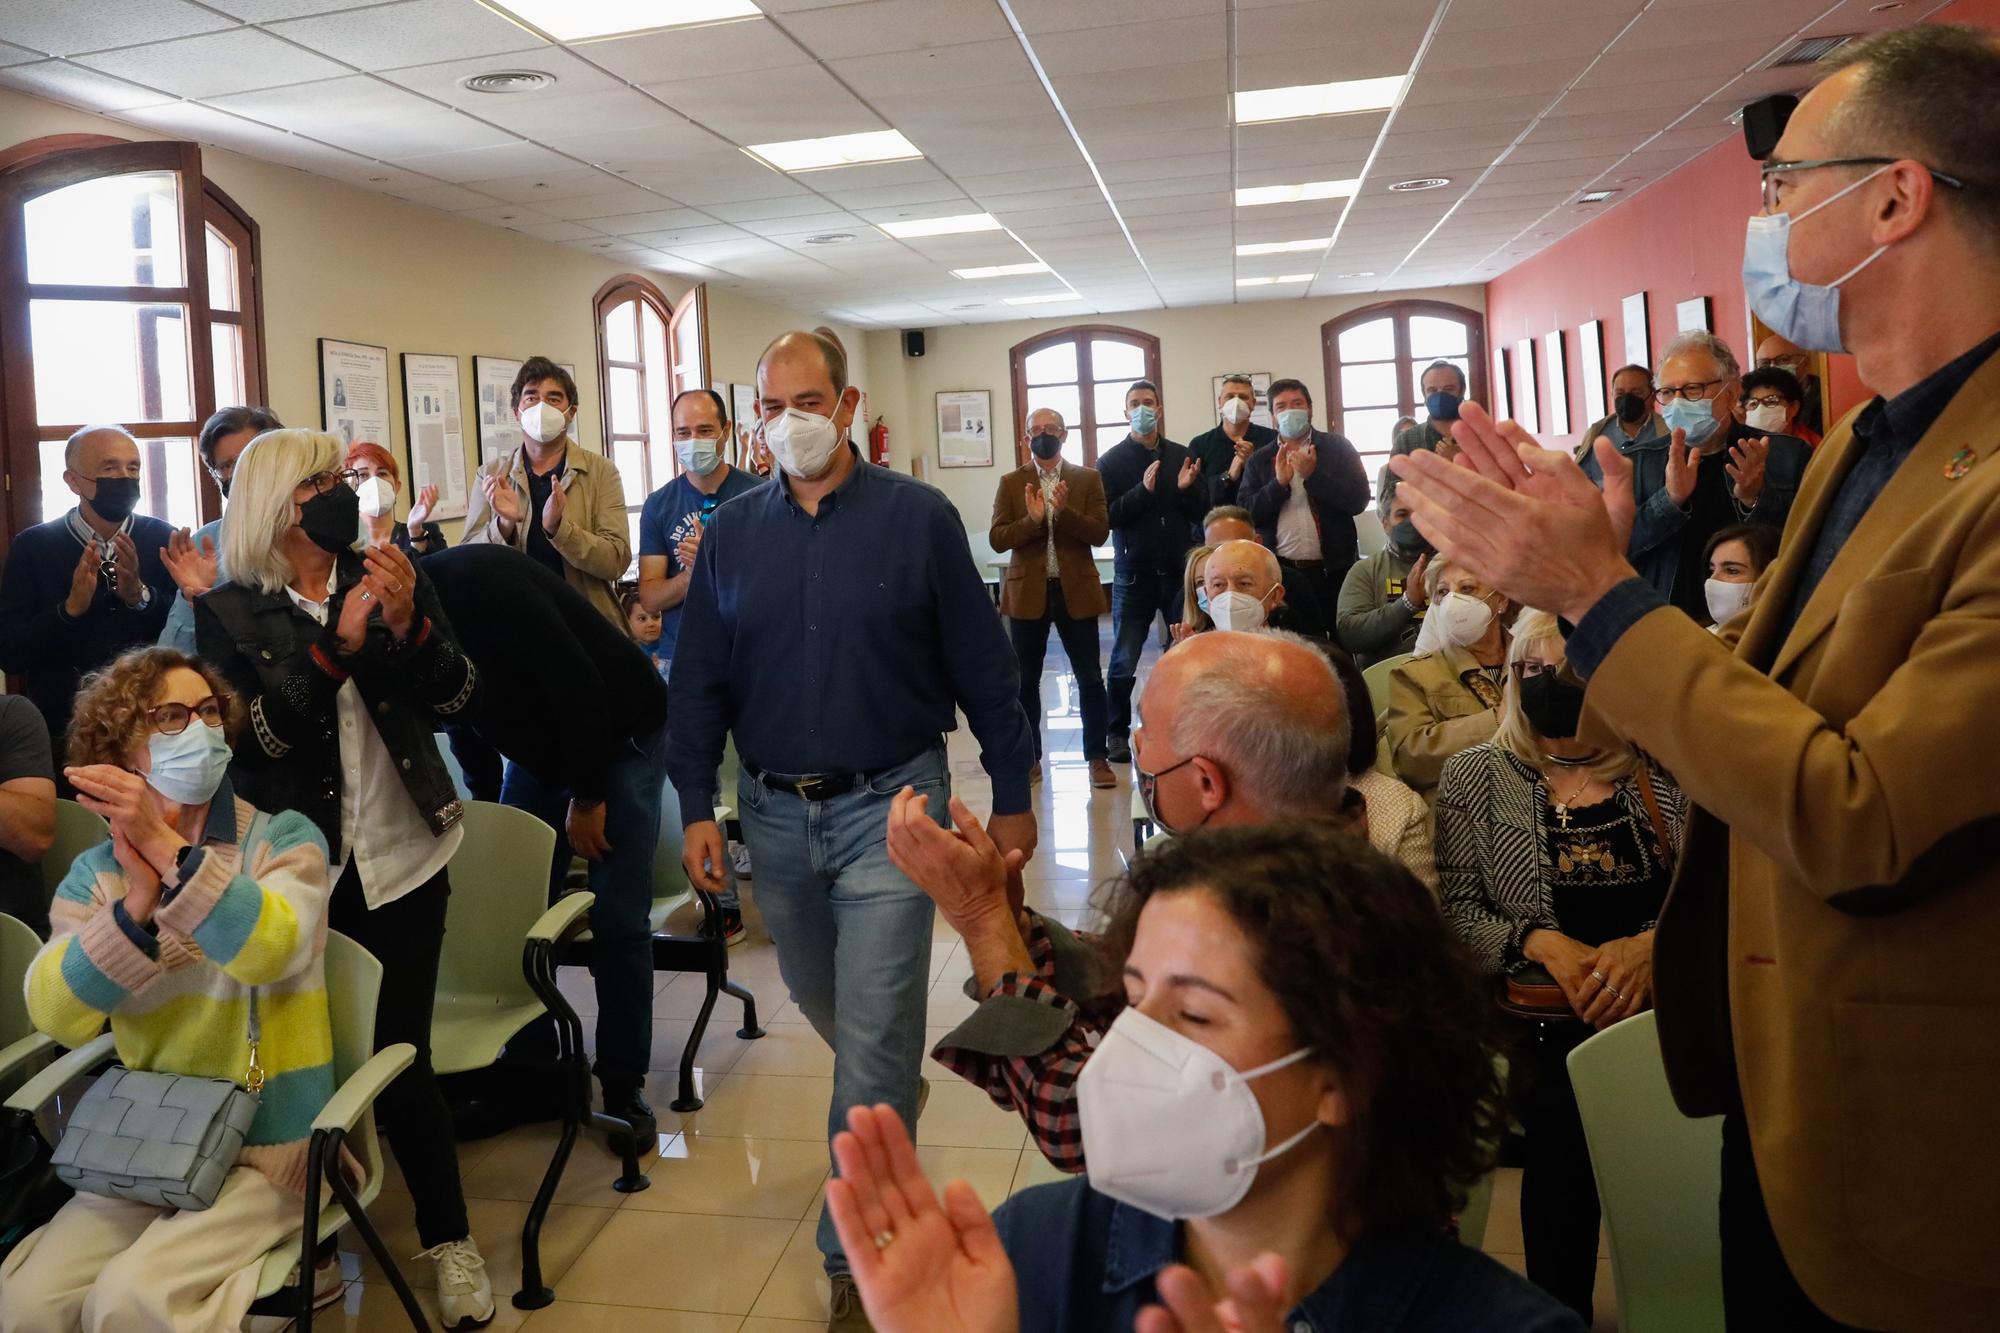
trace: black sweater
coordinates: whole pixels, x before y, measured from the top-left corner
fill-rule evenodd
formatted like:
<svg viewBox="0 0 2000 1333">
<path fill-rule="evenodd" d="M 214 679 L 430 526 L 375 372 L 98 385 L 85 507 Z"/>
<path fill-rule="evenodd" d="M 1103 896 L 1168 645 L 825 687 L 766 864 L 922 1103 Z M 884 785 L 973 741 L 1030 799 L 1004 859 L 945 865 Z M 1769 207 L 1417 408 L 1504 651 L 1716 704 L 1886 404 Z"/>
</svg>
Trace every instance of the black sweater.
<svg viewBox="0 0 2000 1333">
<path fill-rule="evenodd" d="M 1200 478 L 1184 490 L 1179 487 L 1179 472 L 1189 455 L 1185 446 L 1162 437 L 1150 450 L 1129 436 L 1099 457 L 1098 465 L 1105 489 L 1114 542 L 1115 570 L 1178 575 L 1182 573 L 1186 553 L 1193 544 L 1191 533 L 1209 509 L 1210 487 Z M 1160 464 L 1153 490 L 1143 485 L 1144 473 L 1156 461 Z"/>
<path fill-rule="evenodd" d="M 38 705 L 60 756 L 80 679 L 130 648 L 155 644 L 179 590 L 159 557 L 174 528 L 160 519 L 135 514 L 130 533 L 138 552 L 141 579 L 152 591 L 151 603 L 143 609 L 127 607 L 102 577 L 89 611 L 73 621 L 62 611 L 83 546 L 69 528 L 66 515 L 27 529 L 13 539 L 0 574 L 0 669 L 24 677 L 24 695 Z"/>
<path fill-rule="evenodd" d="M 489 744 L 542 779 L 587 800 L 604 798 L 609 767 L 634 739 L 649 735 L 665 725 L 668 692 L 648 654 L 566 582 L 532 558 L 505 546 L 472 543 L 424 557 L 422 568 L 432 581 L 462 647 L 480 672 L 482 692 L 473 727 Z"/>
</svg>

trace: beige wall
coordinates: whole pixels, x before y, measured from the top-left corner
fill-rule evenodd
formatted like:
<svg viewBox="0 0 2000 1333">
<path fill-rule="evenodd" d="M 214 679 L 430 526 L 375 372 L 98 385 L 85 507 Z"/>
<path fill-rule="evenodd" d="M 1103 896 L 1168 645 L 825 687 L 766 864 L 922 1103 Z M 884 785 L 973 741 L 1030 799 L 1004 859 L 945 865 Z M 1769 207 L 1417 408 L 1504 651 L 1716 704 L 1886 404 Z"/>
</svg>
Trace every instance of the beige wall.
<svg viewBox="0 0 2000 1333">
<path fill-rule="evenodd" d="M 204 173 L 256 220 L 261 231 L 268 402 L 288 424 L 319 423 L 317 338 L 328 337 L 387 346 L 399 387 L 398 353 L 457 354 L 461 359 L 461 390 L 470 408 L 474 354 L 516 358 L 537 353 L 577 366 L 582 403 L 577 433 L 583 443 L 596 449 L 601 441 L 592 296 L 606 280 L 630 268 L 608 260 L 227 151 L 204 147 Z M 763 344 L 785 328 L 813 325 L 818 319 L 712 290 L 710 304 L 711 377 L 718 382 L 748 378 Z M 55 133 L 98 133 L 140 140 L 161 135 L 0 89 L 0 147 Z M 679 300 L 689 283 L 668 273 L 648 272 L 672 299 Z M 392 412 L 393 452 L 407 463 L 400 401 Z M 467 411 L 468 464 L 478 463 L 475 424 Z M 866 363 L 858 333 L 843 329 L 853 355 Z"/>
<path fill-rule="evenodd" d="M 1212 377 L 1233 370 L 1299 377 L 1312 387 L 1318 425 L 1326 425 L 1321 326 L 1342 313 L 1388 297 L 1372 294 L 1349 297 L 1248 302 L 1243 304 L 953 326 L 928 330 L 924 358 L 905 358 L 899 331 L 872 330 L 866 338 L 874 383 L 869 407 L 889 424 L 894 465 L 907 472 L 914 454 L 929 458 L 927 478 L 951 497 L 973 537 L 974 554 L 985 560 L 992 501 L 1001 475 L 1013 466 L 1010 347 L 1034 335 L 1076 323 L 1105 323 L 1139 330 L 1160 338 L 1164 429 L 1170 438 L 1183 442 L 1215 425 L 1216 419 Z M 933 395 L 941 390 L 990 390 L 997 423 L 995 466 L 988 468 L 938 469 Z M 1396 299 L 1436 299 L 1484 311 L 1483 288 L 1458 288 L 1389 293 Z M 1363 522 L 1364 542 L 1372 541 L 1374 523 Z"/>
</svg>

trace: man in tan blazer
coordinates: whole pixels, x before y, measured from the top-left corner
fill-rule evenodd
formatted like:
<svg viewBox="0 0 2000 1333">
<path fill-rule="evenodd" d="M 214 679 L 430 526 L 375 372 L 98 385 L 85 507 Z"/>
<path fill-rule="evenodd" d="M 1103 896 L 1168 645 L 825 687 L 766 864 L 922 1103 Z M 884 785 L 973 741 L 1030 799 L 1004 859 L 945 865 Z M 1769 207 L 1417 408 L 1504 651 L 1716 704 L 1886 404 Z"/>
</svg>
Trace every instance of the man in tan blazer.
<svg viewBox="0 0 2000 1333">
<path fill-rule="evenodd" d="M 620 475 L 611 459 L 575 444 L 572 433 L 579 402 L 572 375 L 545 357 L 525 360 L 511 388 L 511 402 L 522 431 L 522 444 L 514 451 L 479 468 L 461 543 L 485 542 L 509 545 L 530 555 L 561 576 L 614 624 L 625 626 L 614 585 L 631 564 L 631 541 Z"/>
<path fill-rule="evenodd" d="M 1077 680 L 1083 747 L 1093 788 L 1112 788 L 1117 781 L 1107 759 L 1106 692 L 1100 665 L 1098 620 L 1109 608 L 1091 549 L 1108 539 L 1109 523 L 1105 491 L 1098 471 L 1065 462 L 1060 454 L 1067 431 L 1061 414 L 1047 408 L 1031 411 L 1023 440 L 1028 462 L 1002 478 L 994 502 L 989 542 L 996 552 L 1012 552 L 1001 590 L 1000 611 L 1007 621 L 1019 664 L 1022 704 L 1036 737 L 1037 762 L 1032 775 L 1041 777 L 1041 679 L 1050 627 L 1057 629 Z"/>
<path fill-rule="evenodd" d="M 1511 594 L 1570 621 L 1569 666 L 1587 681 L 1585 738 L 1635 743 L 1661 761 L 1699 807 L 1656 945 L 1660 1044 L 1676 1099 L 1687 1114 L 1724 1114 L 1721 1234 L 1730 1329 L 1991 1329 L 2000 1321 L 2000 1021 L 2000 437 L 2000 221 L 1986 191 L 2000 153 L 2000 40 L 1973 27 L 1917 24 L 1846 46 L 1795 112 L 1765 171 L 1765 216 L 1788 215 L 1789 235 L 1752 233 L 1744 267 L 1748 298 L 1774 329 L 1809 350 L 1850 350 L 1877 397 L 1839 423 L 1816 453 L 1751 613 L 1711 636 L 1639 584 L 1620 554 L 1632 512 L 1629 474 L 1608 444 L 1597 451 L 1610 485 L 1595 503 L 1574 463 L 1472 408 L 1458 430 L 1465 466 L 1397 459 L 1425 535 Z M 1578 980 L 1613 992 L 1628 1013 L 1645 1005 L 1650 966 Z"/>
</svg>

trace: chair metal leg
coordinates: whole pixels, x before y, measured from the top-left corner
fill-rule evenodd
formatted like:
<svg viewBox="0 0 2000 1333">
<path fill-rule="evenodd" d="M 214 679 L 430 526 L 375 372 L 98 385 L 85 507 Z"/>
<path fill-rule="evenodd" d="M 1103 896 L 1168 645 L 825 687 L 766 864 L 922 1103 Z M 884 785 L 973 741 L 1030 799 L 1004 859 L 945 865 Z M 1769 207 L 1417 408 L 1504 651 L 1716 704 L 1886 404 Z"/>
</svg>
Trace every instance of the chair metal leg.
<svg viewBox="0 0 2000 1333">
<path fill-rule="evenodd" d="M 388 1278 L 414 1328 L 420 1333 L 428 1333 L 429 1327 L 426 1317 L 395 1261 L 359 1202 L 339 1166 L 339 1150 L 345 1136 L 336 1131 L 326 1131 L 319 1159 L 323 1173 L 334 1194 L 345 1210 L 350 1222 L 360 1234 Z M 309 1274 L 301 1274 L 307 1293 L 306 1306 L 310 1306 L 311 1280 Z M 300 1328 L 308 1327 L 308 1320 L 301 1319 Z"/>
<path fill-rule="evenodd" d="M 299 1333 L 311 1333 L 314 1311 L 316 1252 L 321 1209 L 320 1196 L 322 1182 L 321 1155 L 325 1148 L 326 1131 L 315 1131 L 309 1144 L 303 1213 L 301 1248 L 297 1287 L 299 1302 L 295 1325 Z"/>
<path fill-rule="evenodd" d="M 744 1011 L 743 1026 L 739 1028 L 736 1035 L 744 1039 L 757 1039 L 766 1035 L 765 1030 L 758 1024 L 755 995 L 739 983 L 725 979 L 721 982 L 721 990 L 742 1001 Z"/>
<path fill-rule="evenodd" d="M 693 1075 L 696 1056 L 720 990 L 717 973 L 712 969 L 706 972 L 706 993 L 683 1052 L 679 1068 L 679 1095 L 669 1108 L 677 1112 L 691 1112 L 701 1109 L 705 1101 L 695 1092 Z"/>
</svg>

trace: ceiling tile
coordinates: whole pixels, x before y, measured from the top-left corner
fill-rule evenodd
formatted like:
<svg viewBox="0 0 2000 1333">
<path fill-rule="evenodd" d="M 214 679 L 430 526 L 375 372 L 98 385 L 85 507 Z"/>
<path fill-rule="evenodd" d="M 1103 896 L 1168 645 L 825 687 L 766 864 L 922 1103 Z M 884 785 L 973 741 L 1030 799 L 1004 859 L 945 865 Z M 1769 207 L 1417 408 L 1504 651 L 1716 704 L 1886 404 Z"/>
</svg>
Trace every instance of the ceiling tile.
<svg viewBox="0 0 2000 1333">
<path fill-rule="evenodd" d="M 433 115 L 443 110 L 438 104 L 368 75 L 355 74 L 315 82 L 207 98 L 213 107 L 298 133 L 319 136 L 344 126 L 380 119 Z"/>
<path fill-rule="evenodd" d="M 938 92 L 988 83 L 1019 83 L 1033 77 L 1032 69 L 1017 41 L 1010 38 L 914 51 L 893 51 L 829 61 L 829 68 L 864 98 Z"/>
<path fill-rule="evenodd" d="M 559 169 L 506 177 L 476 179 L 465 182 L 466 186 L 504 202 L 522 203 L 540 207 L 541 201 L 557 199 L 571 193 L 582 194 L 622 183 L 601 172 L 571 164 Z M 664 202 L 656 200 L 655 207 Z"/>
<path fill-rule="evenodd" d="M 679 228 L 713 225 L 713 219 L 702 211 L 688 208 L 664 208 L 647 211 L 580 219 L 601 233 L 622 236 L 636 236 L 651 233 L 676 233 Z"/>
<path fill-rule="evenodd" d="M 864 221 L 849 213 L 838 211 L 822 211 L 788 217 L 747 220 L 738 224 L 743 231 L 768 238 L 810 235 L 831 232 L 866 232 L 872 230 Z"/>
<path fill-rule="evenodd" d="M 546 170 L 573 169 L 577 164 L 540 146 L 524 142 L 513 142 L 491 147 L 482 147 L 442 152 L 425 152 L 391 157 L 397 164 L 450 182 L 462 184 L 470 180 L 499 178 Z"/>
<path fill-rule="evenodd" d="M 0 41 L 0 67 L 36 62 L 42 59 L 42 53 Z"/>
<path fill-rule="evenodd" d="M 629 83 L 641 85 L 665 80 L 690 79 L 723 69 L 739 75 L 809 63 L 813 57 L 768 19 L 756 18 L 577 44 L 574 49 L 576 56 Z"/>
<path fill-rule="evenodd" d="M 439 111 L 418 116 L 368 121 L 345 126 L 324 136 L 331 143 L 350 150 L 396 162 L 409 157 L 469 150 L 502 148 L 519 142 L 513 134 L 479 122 L 457 111 Z"/>
<path fill-rule="evenodd" d="M 237 29 L 82 56 L 78 63 L 192 99 L 331 78 L 349 72 L 341 65 L 252 28 Z"/>
<path fill-rule="evenodd" d="M 489 206 L 495 201 L 471 189 L 453 184 L 431 183 L 403 188 L 393 188 L 388 191 L 392 196 L 426 207 L 449 211 L 459 211 Z"/>
<path fill-rule="evenodd" d="M 177 38 L 234 27 L 235 23 L 186 0 L 124 0 L 114 7 L 81 3 L 77 0 L 7 0 L 4 13 L 5 35 L 10 43 L 50 55 L 65 55 Z"/>
<path fill-rule="evenodd" d="M 0 84 L 40 97 L 87 109 L 114 112 L 173 101 L 170 95 L 61 60 L 48 60 L 0 68 Z"/>
<path fill-rule="evenodd" d="M 805 66 L 785 72 L 783 97 L 746 96 L 746 81 L 733 73 L 713 74 L 688 80 L 643 85 L 649 93 L 733 143 L 741 145 L 880 130 L 885 128 L 879 117 L 819 67 Z"/>
<path fill-rule="evenodd" d="M 1151 21 L 1089 31 L 1088 39 L 1041 44 L 1037 48 L 1044 70 L 1052 78 L 1090 76 L 1122 70 L 1152 69 L 1160 79 L 1174 77 L 1159 71 L 1185 64 L 1224 59 L 1228 48 L 1226 18 L 1220 13 L 1186 18 Z"/>
<path fill-rule="evenodd" d="M 401 0 L 395 3 L 272 24 L 270 31 L 361 69 L 377 71 L 512 52 L 536 51 L 548 44 L 473 0 Z"/>
<path fill-rule="evenodd" d="M 674 207 L 678 202 L 661 194 L 629 183 L 599 176 L 599 184 L 588 187 L 582 193 L 560 192 L 554 199 L 537 199 L 536 207 L 561 220 L 588 221 Z"/>
<path fill-rule="evenodd" d="M 383 72 L 381 79 L 475 114 L 483 114 L 484 108 L 521 105 L 621 87 L 623 82 L 558 46 L 544 46 L 534 50 L 496 56 L 487 55 L 408 66 Z M 553 81 L 540 88 L 499 94 L 478 92 L 460 86 L 466 77 L 503 70 L 526 70 L 551 76 Z"/>
<path fill-rule="evenodd" d="M 927 49 L 974 42 L 1012 40 L 1011 31 L 999 7 L 986 0 L 867 0 L 830 9 L 787 15 L 779 23 L 822 62 L 895 51 Z"/>
<path fill-rule="evenodd" d="M 623 133 L 668 131 L 659 137 L 670 140 L 676 131 L 691 144 L 704 136 L 678 111 L 631 87 L 618 88 L 518 101 L 503 97 L 487 99 L 486 104 L 467 109 L 479 118 L 545 144 L 554 144 L 567 134 L 615 125 Z"/>
<path fill-rule="evenodd" d="M 248 22 L 262 23 L 366 7 L 370 5 L 382 3 L 382 0 L 202 0 L 208 6 Z"/>
</svg>

